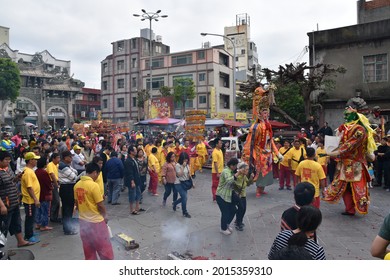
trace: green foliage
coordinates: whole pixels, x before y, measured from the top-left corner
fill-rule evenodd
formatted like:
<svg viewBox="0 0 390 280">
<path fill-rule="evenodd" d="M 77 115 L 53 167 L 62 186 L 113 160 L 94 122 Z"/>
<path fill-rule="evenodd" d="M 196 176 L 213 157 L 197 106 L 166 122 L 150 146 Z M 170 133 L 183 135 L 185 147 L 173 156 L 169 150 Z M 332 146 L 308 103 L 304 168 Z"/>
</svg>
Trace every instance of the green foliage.
<svg viewBox="0 0 390 280">
<path fill-rule="evenodd" d="M 150 99 L 150 94 L 148 90 L 142 89 L 137 92 L 137 107 L 140 108 L 144 108 L 144 103 L 148 100 Z"/>
<path fill-rule="evenodd" d="M 181 102 L 184 109 L 184 107 L 186 100 L 190 100 L 194 99 L 196 94 L 195 92 L 195 88 L 193 80 L 190 78 L 178 78 L 174 80 L 173 94 L 175 103 L 176 102 Z"/>
<path fill-rule="evenodd" d="M 303 98 L 300 93 L 300 89 L 299 85 L 295 84 L 289 84 L 282 87 L 278 88 L 275 94 L 276 104 L 291 117 L 299 122 L 303 122 L 306 120 L 305 113 L 305 107 Z"/>
<path fill-rule="evenodd" d="M 10 59 L 4 58 L 0 58 L 0 100 L 10 100 L 14 103 L 19 95 L 19 91 L 21 86 L 20 73 L 19 69 L 16 63 L 15 63 Z"/>
<path fill-rule="evenodd" d="M 167 86 L 163 86 L 159 88 L 159 92 L 161 93 L 162 97 L 168 97 L 172 95 L 171 88 Z"/>
</svg>

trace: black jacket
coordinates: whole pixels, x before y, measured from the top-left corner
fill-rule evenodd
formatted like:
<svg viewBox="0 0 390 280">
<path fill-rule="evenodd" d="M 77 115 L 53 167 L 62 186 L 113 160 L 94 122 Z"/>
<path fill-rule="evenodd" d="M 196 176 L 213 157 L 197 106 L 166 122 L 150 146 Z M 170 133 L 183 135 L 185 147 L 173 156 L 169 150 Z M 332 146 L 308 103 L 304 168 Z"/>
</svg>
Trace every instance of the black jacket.
<svg viewBox="0 0 390 280">
<path fill-rule="evenodd" d="M 131 181 L 134 181 L 136 186 L 140 186 L 141 182 L 139 171 L 138 164 L 135 159 L 134 159 L 129 156 L 125 161 L 124 164 L 124 186 L 129 187 L 131 187 Z"/>
</svg>

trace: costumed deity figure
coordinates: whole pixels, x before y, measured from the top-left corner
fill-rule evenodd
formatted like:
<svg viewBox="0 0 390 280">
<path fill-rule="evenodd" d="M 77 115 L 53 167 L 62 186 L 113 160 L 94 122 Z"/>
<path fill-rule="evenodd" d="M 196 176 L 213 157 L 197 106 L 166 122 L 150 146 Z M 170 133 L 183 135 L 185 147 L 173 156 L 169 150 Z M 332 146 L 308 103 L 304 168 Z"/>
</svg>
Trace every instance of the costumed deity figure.
<svg viewBox="0 0 390 280">
<path fill-rule="evenodd" d="M 342 215 L 354 215 L 356 211 L 361 214 L 367 214 L 369 203 L 368 183 L 371 179 L 368 170 L 367 163 L 367 159 L 371 161 L 375 159 L 373 153 L 376 149 L 375 141 L 373 136 L 375 132 L 371 127 L 367 118 L 363 114 L 359 113 L 366 105 L 364 101 L 360 98 L 352 98 L 347 102 L 347 106 L 344 112 L 345 122 L 338 128 L 337 133 L 341 138 L 338 148 L 333 151 L 326 153 L 332 157 L 336 157 L 337 164 L 336 173 L 333 181 L 324 191 L 324 196 L 323 200 L 332 203 L 336 203 L 342 196 L 345 206 L 345 211 Z"/>
<path fill-rule="evenodd" d="M 211 148 L 210 147 L 206 142 L 202 140 L 198 140 L 198 144 L 196 146 L 197 160 L 196 162 L 199 167 L 200 172 L 202 172 L 202 168 L 205 163 L 207 162 L 208 154 L 207 148 Z"/>
<path fill-rule="evenodd" d="M 264 190 L 266 186 L 273 184 L 273 176 L 272 169 L 273 157 L 272 150 L 281 160 L 283 157 L 279 152 L 273 140 L 273 134 L 272 127 L 268 120 L 269 116 L 269 107 L 270 101 L 267 90 L 260 86 L 255 89 L 253 96 L 253 117 L 255 121 L 251 126 L 243 149 L 243 161 L 247 163 L 250 167 L 250 174 L 255 173 L 254 180 L 257 186 L 256 193 L 256 197 L 260 197 L 261 195 L 266 193 Z"/>
</svg>

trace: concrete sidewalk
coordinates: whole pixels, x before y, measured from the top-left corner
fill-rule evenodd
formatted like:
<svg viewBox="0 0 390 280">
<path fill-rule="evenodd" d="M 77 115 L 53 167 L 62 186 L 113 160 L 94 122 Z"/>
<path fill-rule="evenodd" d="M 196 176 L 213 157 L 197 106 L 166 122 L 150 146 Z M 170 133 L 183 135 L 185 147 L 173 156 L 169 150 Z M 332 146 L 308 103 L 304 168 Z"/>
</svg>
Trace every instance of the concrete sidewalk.
<svg viewBox="0 0 390 280">
<path fill-rule="evenodd" d="M 196 188 L 189 191 L 188 204 L 187 208 L 193 218 L 183 218 L 180 208 L 175 212 L 167 205 L 171 205 L 172 195 L 168 200 L 166 207 L 161 207 L 163 188 L 159 188 L 160 196 L 156 197 L 145 194 L 143 206 L 147 211 L 135 216 L 129 214 L 129 209 L 127 197 L 127 190 L 121 194 L 120 201 L 122 205 L 107 205 L 110 226 L 114 234 L 122 232 L 134 238 L 140 246 L 137 250 L 126 251 L 116 240 L 112 242 L 116 259 L 139 259 L 146 260 L 167 259 L 168 254 L 175 251 L 181 254 L 189 253 L 196 257 L 202 257 L 212 259 L 239 259 L 243 260 L 262 259 L 267 259 L 267 255 L 274 239 L 280 229 L 280 217 L 283 211 L 293 205 L 293 191 L 278 190 L 278 182 L 267 188 L 268 194 L 256 199 L 254 185 L 248 188 L 247 197 L 247 211 L 244 222 L 246 226 L 243 232 L 234 231 L 231 236 L 224 236 L 219 232 L 220 212 L 217 204 L 211 201 L 211 175 L 209 170 L 199 173 L 195 180 Z M 390 193 L 380 188 L 371 189 L 371 203 L 368 216 L 357 215 L 353 217 L 339 215 L 344 210 L 343 203 L 332 205 L 321 201 L 321 209 L 323 216 L 323 221 L 318 231 L 318 242 L 325 250 L 327 259 L 373 259 L 370 254 L 371 242 L 377 234 L 385 216 L 390 212 Z M 62 225 L 50 224 L 55 227 L 53 231 L 40 233 L 41 242 L 28 248 L 32 250 L 35 255 L 36 259 L 57 260 L 78 260 L 84 258 L 80 236 L 65 236 L 62 232 Z M 16 242 L 14 237 L 10 237 L 6 248 L 15 247 Z M 22 218 L 25 212 L 21 210 Z"/>
</svg>

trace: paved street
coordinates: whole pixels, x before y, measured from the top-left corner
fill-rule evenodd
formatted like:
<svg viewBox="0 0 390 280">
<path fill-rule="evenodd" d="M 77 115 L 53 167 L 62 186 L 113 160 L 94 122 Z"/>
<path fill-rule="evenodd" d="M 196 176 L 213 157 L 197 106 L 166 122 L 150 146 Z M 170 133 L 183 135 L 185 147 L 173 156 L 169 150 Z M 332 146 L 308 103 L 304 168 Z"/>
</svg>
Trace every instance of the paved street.
<svg viewBox="0 0 390 280">
<path fill-rule="evenodd" d="M 293 204 L 293 192 L 288 190 L 279 191 L 277 181 L 271 186 L 267 188 L 268 194 L 259 199 L 255 198 L 255 189 L 253 185 L 248 188 L 247 213 L 244 222 L 246 226 L 243 232 L 234 232 L 229 236 L 222 235 L 219 231 L 220 212 L 216 203 L 211 201 L 211 177 L 210 170 L 205 170 L 203 174 L 198 174 L 195 183 L 197 187 L 189 192 L 188 211 L 192 216 L 191 220 L 183 217 L 180 209 L 174 213 L 171 207 L 161 207 L 163 188 L 159 189 L 160 196 L 156 197 L 146 194 L 142 205 L 147 211 L 137 216 L 130 215 L 127 200 L 127 191 L 122 193 L 120 199 L 121 205 L 114 206 L 108 205 L 109 221 L 113 234 L 122 232 L 134 238 L 140 245 L 139 249 L 128 251 L 124 250 L 123 246 L 113 240 L 115 259 L 140 259 L 145 260 L 166 259 L 169 253 L 176 251 L 182 254 L 189 253 L 196 257 L 205 257 L 211 259 L 267 259 L 267 255 L 271 245 L 280 228 L 280 217 L 282 212 Z M 369 214 L 365 216 L 358 215 L 353 217 L 339 215 L 343 210 L 343 203 L 332 205 L 321 202 L 321 208 L 323 215 L 323 221 L 318 231 L 319 244 L 324 247 L 328 259 L 373 259 L 369 253 L 371 242 L 376 235 L 385 216 L 390 210 L 390 193 L 385 191 L 381 188 L 376 188 L 371 191 L 371 202 Z M 40 233 L 41 242 L 28 248 L 35 254 L 36 259 L 62 260 L 83 259 L 83 253 L 81 241 L 79 235 L 71 236 L 63 235 L 61 225 L 54 224 L 54 231 Z M 15 238 L 11 236 L 8 243 L 8 248 L 14 247 L 16 243 Z M 172 197 L 167 204 L 170 205 Z M 25 215 L 22 209 L 22 217 Z"/>
</svg>

